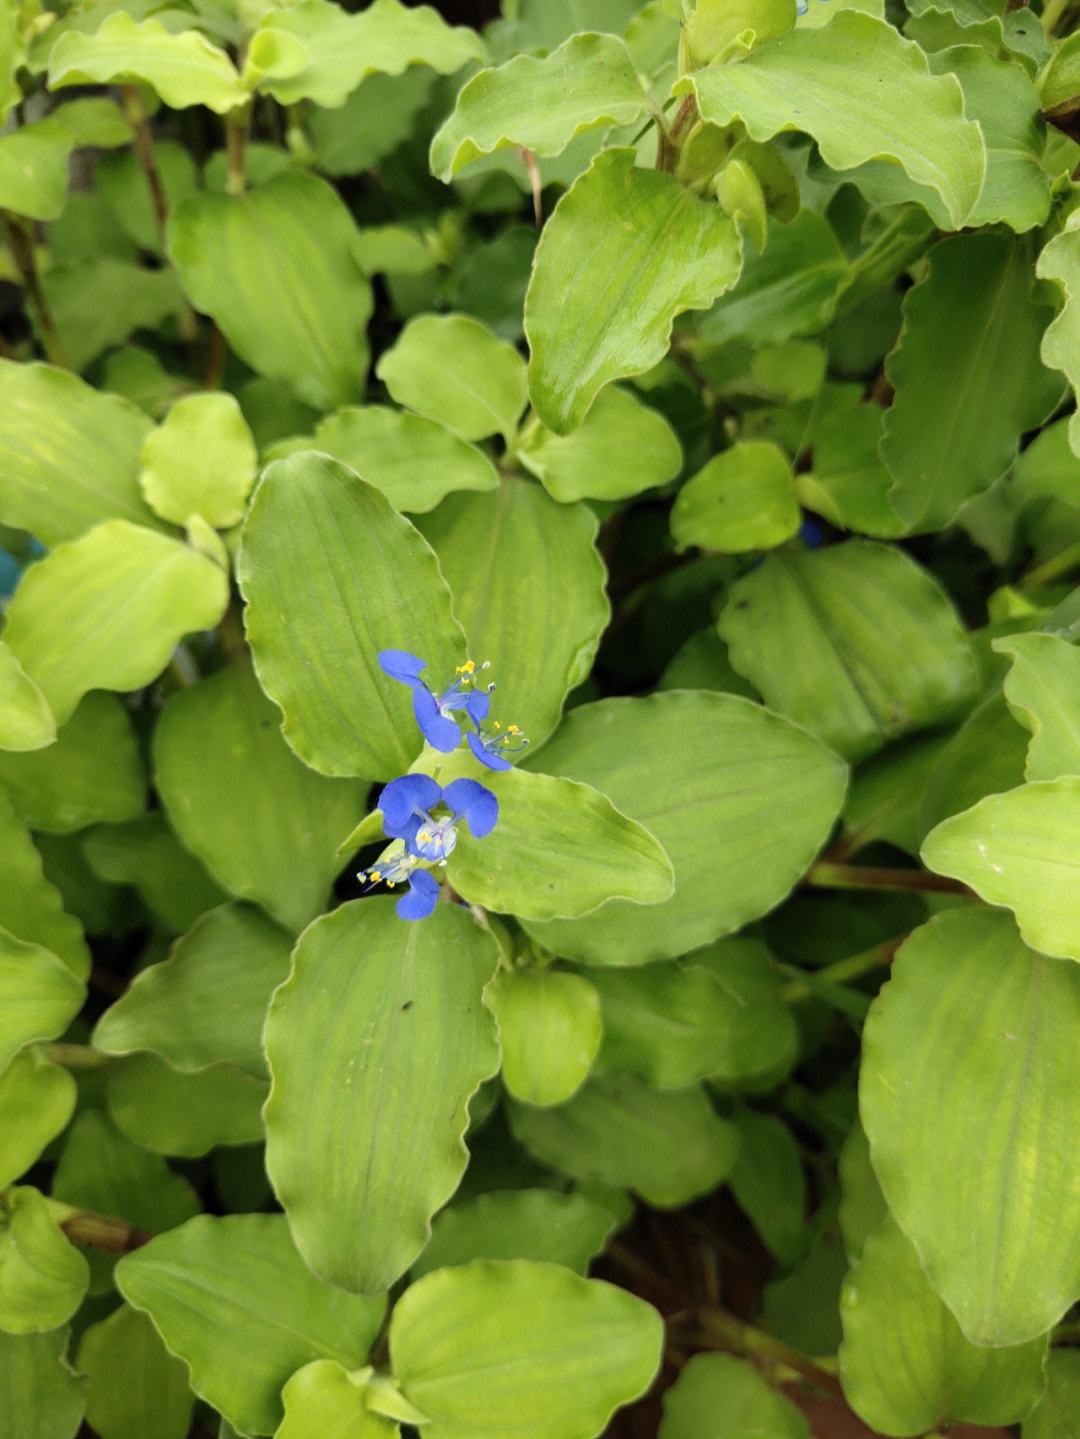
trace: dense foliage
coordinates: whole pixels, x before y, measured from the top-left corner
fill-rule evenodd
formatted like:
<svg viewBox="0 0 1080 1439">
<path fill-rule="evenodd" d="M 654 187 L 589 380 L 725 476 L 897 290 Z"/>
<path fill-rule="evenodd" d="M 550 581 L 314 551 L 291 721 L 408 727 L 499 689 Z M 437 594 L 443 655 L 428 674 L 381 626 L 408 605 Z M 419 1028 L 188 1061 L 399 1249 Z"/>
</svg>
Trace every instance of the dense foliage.
<svg viewBox="0 0 1080 1439">
<path fill-rule="evenodd" d="M 351 12 L 328 0 L 93 0 L 67 8 L 0 0 L 0 202 L 6 234 L 0 336 L 0 1265 L 0 1438 L 553 1439 L 790 1439 L 1022 1424 L 1023 1439 L 1080 1435 L 1080 985 L 1080 420 L 1080 35 L 1069 35 L 1072 0 L 906 0 L 522 0 L 478 31 L 388 0 Z"/>
</svg>

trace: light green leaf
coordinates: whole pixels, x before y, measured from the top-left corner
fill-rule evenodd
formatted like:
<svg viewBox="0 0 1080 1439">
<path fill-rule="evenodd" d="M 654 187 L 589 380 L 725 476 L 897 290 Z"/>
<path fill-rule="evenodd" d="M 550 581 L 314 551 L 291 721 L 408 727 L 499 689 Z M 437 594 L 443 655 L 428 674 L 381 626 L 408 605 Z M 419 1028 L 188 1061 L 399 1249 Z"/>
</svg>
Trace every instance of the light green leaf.
<svg viewBox="0 0 1080 1439">
<path fill-rule="evenodd" d="M 487 456 L 442 425 L 416 414 L 373 405 L 346 407 L 323 419 L 315 430 L 310 447 L 326 453 L 346 465 L 385 494 L 396 510 L 418 514 L 434 509 L 446 495 L 459 490 L 494 490 L 498 485 L 498 474 Z"/>
<path fill-rule="evenodd" d="M 105 255 L 51 266 L 42 277 L 42 288 L 61 337 L 67 359 L 75 369 L 84 370 L 105 350 L 123 343 L 136 329 L 156 329 L 183 308 L 183 297 L 175 275 L 170 269 L 150 269 L 138 263 Z M 35 319 L 36 330 L 41 334 L 40 323 Z"/>
<path fill-rule="evenodd" d="M 153 1053 L 143 1053 L 126 1058 L 108 1071 L 106 1086 L 107 1110 L 119 1130 L 135 1144 L 156 1153 L 197 1159 L 217 1146 L 248 1145 L 264 1138 L 261 1111 L 268 1093 L 265 1082 L 229 1064 L 216 1065 L 193 1072 L 179 1072 Z"/>
<path fill-rule="evenodd" d="M 0 1075 L 0 1131 L 3 1135 L 3 1143 L 0 1147 L 0 1185 L 5 1186 L 26 1172 L 51 1142 L 66 1128 L 75 1106 L 76 1088 L 74 1079 L 68 1071 L 47 1060 L 33 1048 L 19 1054 Z"/>
<path fill-rule="evenodd" d="M 68 85 L 142 81 L 151 86 L 171 109 L 203 104 L 220 115 L 246 102 L 249 96 L 228 56 L 196 30 L 170 31 L 156 19 L 137 20 L 122 10 L 109 15 L 93 35 L 70 30 L 57 40 L 50 53 L 48 85 L 53 89 Z"/>
<path fill-rule="evenodd" d="M 499 433 L 509 442 L 527 400 L 526 365 L 516 350 L 469 315 L 423 315 L 409 321 L 393 346 L 380 357 L 375 371 L 397 403 L 441 424 L 468 442 Z"/>
<path fill-rule="evenodd" d="M 1031 633 L 1010 636 L 993 642 L 993 651 L 1008 656 L 1013 663 L 1004 683 L 1004 696 L 1015 719 L 1032 733 L 1025 770 L 1026 780 L 1052 780 L 1064 775 L 1080 775 L 1080 650 L 1052 633 Z"/>
<path fill-rule="evenodd" d="M 510 1102 L 509 1115 L 515 1138 L 539 1159 L 581 1181 L 596 1181 L 632 1189 L 655 1208 L 678 1208 L 716 1188 L 730 1173 L 738 1154 L 738 1133 L 732 1124 L 716 1114 L 704 1090 L 698 1086 L 661 1091 L 628 1076 L 614 1075 L 591 1078 L 566 1105 L 543 1109 Z"/>
<path fill-rule="evenodd" d="M 919 1435 L 956 1421 L 1001 1426 L 1026 1416 L 1043 1392 L 1047 1343 L 1045 1337 L 1017 1346 L 979 1349 L 965 1338 L 956 1321 L 927 1280 L 915 1251 L 893 1220 L 887 1217 L 881 1227 L 867 1237 L 861 1258 L 847 1276 L 841 1298 L 844 1339 L 839 1356 L 844 1394 L 857 1414 L 874 1430 L 892 1435 Z"/>
<path fill-rule="evenodd" d="M 30 1434 L 32 1439 L 74 1439 L 84 1412 L 86 1379 L 76 1373 L 66 1357 L 69 1332 L 65 1329 L 58 1329 L 50 1333 L 28 1336 L 10 1336 L 0 1332 L 0 1386 L 8 1416 L 34 1415 L 38 1421 Z M 23 1439 L 18 1430 L 9 1428 L 11 1439 Z"/>
<path fill-rule="evenodd" d="M 18 660 L 4 642 L 0 639 L 0 752 L 0 768 L 8 763 L 8 752 L 32 752 L 54 744 L 57 736 L 56 724 L 48 705 L 40 690 L 23 670 Z"/>
<path fill-rule="evenodd" d="M 52 1039 L 61 1034 L 81 1007 L 86 995 L 86 986 L 65 963 L 40 945 L 22 941 L 0 928 L 0 1069 L 4 1068 L 24 1046 L 36 1040 Z"/>
<path fill-rule="evenodd" d="M 927 277 L 905 295 L 902 339 L 886 367 L 897 396 L 886 414 L 881 453 L 895 480 L 888 500 L 910 530 L 938 530 L 951 522 L 962 504 L 1001 477 L 1015 460 L 1021 434 L 1042 424 L 1060 399 L 1060 382 L 1040 361 L 1039 348 L 1049 311 L 1033 298 L 1030 260 L 1023 243 L 1000 233 L 955 236 L 932 249 Z"/>
<path fill-rule="evenodd" d="M 867 403 L 840 411 L 824 420 L 814 433 L 812 472 L 799 474 L 794 482 L 799 502 L 838 527 L 877 538 L 897 538 L 907 529 L 888 499 L 894 480 L 879 455 L 885 414 L 878 406 Z"/>
<path fill-rule="evenodd" d="M 573 710 L 537 759 L 537 765 L 603 790 L 623 811 L 646 825 L 669 853 L 677 884 L 673 898 L 646 910 L 614 899 L 584 920 L 525 926 L 542 944 L 564 956 L 598 964 L 637 964 L 684 954 L 762 916 L 787 895 L 822 846 L 842 805 L 847 770 L 840 760 L 804 732 L 743 698 L 701 691 L 672 691 L 644 699 L 612 699 Z M 686 824 L 687 807 L 692 807 L 696 822 Z"/>
<path fill-rule="evenodd" d="M 713 67 L 679 81 L 675 93 L 695 93 L 704 119 L 722 126 L 741 119 L 753 140 L 764 141 L 783 131 L 800 130 L 813 136 L 826 163 L 839 171 L 852 169 L 872 159 L 885 159 L 901 167 L 916 185 L 929 185 L 940 197 L 953 228 L 961 227 L 980 196 L 986 169 L 986 149 L 978 125 L 965 118 L 963 92 L 955 76 L 931 74 L 925 53 L 885 21 L 850 9 L 839 13 L 822 29 L 800 29 L 770 40 L 739 63 Z M 800 99 L 796 111 L 790 106 L 793 93 Z"/>
<path fill-rule="evenodd" d="M 441 74 L 453 74 L 470 60 L 484 60 L 486 53 L 482 40 L 465 26 L 449 27 L 432 6 L 404 6 L 397 0 L 377 0 L 360 14 L 350 14 L 325 0 L 305 0 L 301 4 L 267 13 L 251 41 L 245 71 L 245 81 L 289 106 L 308 97 L 321 107 L 339 108 L 367 76 L 377 73 L 398 77 L 411 65 L 424 65 Z"/>
<path fill-rule="evenodd" d="M 103 523 L 77 540 L 66 542 L 25 572 L 8 609 L 4 639 L 46 697 L 60 725 L 72 715 L 83 695 L 92 689 L 135 690 L 157 678 L 182 636 L 218 624 L 228 600 L 227 576 L 216 564 L 182 543 L 121 519 Z"/>
<path fill-rule="evenodd" d="M 792 0 L 733 0 L 698 0 L 686 8 L 689 17 L 684 29 L 680 53 L 685 69 L 695 70 L 712 63 L 738 59 L 757 44 L 792 29 L 796 25 L 797 12 Z"/>
<path fill-rule="evenodd" d="M 312 175 L 290 170 L 241 196 L 204 192 L 187 199 L 170 217 L 168 249 L 184 290 L 195 307 L 213 317 L 236 353 L 262 375 L 284 381 L 299 399 L 321 410 L 357 399 L 363 386 L 368 363 L 365 329 L 372 310 L 371 288 L 354 255 L 355 225 L 344 203 L 327 183 Z"/>
<path fill-rule="evenodd" d="M 84 979 L 90 970 L 90 956 L 79 922 L 64 911 L 61 895 L 44 874 L 41 857 L 24 822 L 18 816 L 5 790 L 0 787 L 0 928 L 22 941 L 38 945 L 59 957 L 78 979 Z"/>
<path fill-rule="evenodd" d="M 591 1259 L 600 1253 L 616 1222 L 611 1212 L 581 1193 L 562 1193 L 548 1189 L 517 1189 L 486 1193 L 453 1204 L 437 1215 L 432 1225 L 432 1238 L 410 1271 L 414 1279 L 443 1268 L 465 1264 L 478 1259 L 523 1259 L 561 1264 L 584 1275 Z"/>
<path fill-rule="evenodd" d="M 20 364 L 0 359 L 0 522 L 29 530 L 49 547 L 76 537 L 102 520 L 120 518 L 153 526 L 159 524 L 144 502 L 138 486 L 139 450 L 152 422 L 135 405 L 117 396 L 93 389 L 71 372 L 40 363 Z"/>
<path fill-rule="evenodd" d="M 239 583 L 249 605 L 244 618 L 261 685 L 283 712 L 285 738 L 304 762 L 323 773 L 389 780 L 405 771 L 421 746 L 407 688 L 387 678 L 375 658 L 383 648 L 403 648 L 429 661 L 433 689 L 445 685 L 464 658 L 464 638 L 452 614 L 450 596 L 432 550 L 381 493 L 338 462 L 307 451 L 270 465 L 259 483 L 249 511 L 238 568 Z"/>
<path fill-rule="evenodd" d="M 284 1387 L 282 1394 L 285 1416 L 275 1435 L 275 1439 L 309 1439 L 314 1434 L 321 1439 L 394 1439 L 400 1432 L 396 1423 L 366 1408 L 367 1378 L 364 1369 L 351 1373 L 333 1359 L 314 1360 L 297 1371 Z"/>
<path fill-rule="evenodd" d="M 205 914 L 175 945 L 166 961 L 141 969 L 126 992 L 99 1019 L 93 1034 L 94 1047 L 115 1055 L 150 1049 L 181 1071 L 192 1071 L 226 1061 L 259 1078 L 267 1073 L 261 1047 L 262 1029 L 271 994 L 288 973 L 291 937 L 251 907 L 232 903 Z"/>
<path fill-rule="evenodd" d="M 87 96 L 68 100 L 56 108 L 49 117 L 56 126 L 61 127 L 68 133 L 74 146 L 112 149 L 130 144 L 132 135 L 131 127 L 118 104 L 107 96 Z"/>
<path fill-rule="evenodd" d="M 776 1116 L 750 1109 L 741 1109 L 735 1114 L 734 1121 L 740 1137 L 739 1155 L 728 1181 L 738 1204 L 750 1219 L 761 1238 L 782 1266 L 789 1266 L 800 1258 L 807 1246 L 806 1209 L 806 1184 L 799 1147 L 788 1126 Z"/>
<path fill-rule="evenodd" d="M 612 35 L 588 33 L 575 35 L 543 58 L 521 53 L 497 68 L 485 70 L 471 78 L 458 94 L 455 108 L 432 140 L 430 158 L 431 171 L 446 183 L 472 160 L 515 145 L 542 157 L 558 156 L 575 136 L 600 126 L 631 125 L 650 109 L 650 100 L 623 41 Z"/>
<path fill-rule="evenodd" d="M 332 1358 L 351 1369 L 363 1364 L 380 1323 L 384 1301 L 362 1298 L 334 1288 L 309 1273 L 293 1246 L 284 1216 L 251 1214 L 213 1218 L 202 1215 L 123 1258 L 116 1268 L 117 1285 L 129 1303 L 149 1315 L 169 1350 L 189 1365 L 192 1389 L 244 1433 L 271 1435 L 283 1417 L 280 1388 L 297 1369 L 317 1357 Z"/>
<path fill-rule="evenodd" d="M 627 498 L 674 479 L 682 467 L 682 449 L 677 436 L 665 418 L 625 388 L 610 386 L 600 392 L 582 424 L 569 435 L 559 436 L 536 421 L 524 429 L 517 454 L 522 465 L 539 479 L 553 498 L 567 505 L 581 499 L 613 500 Z"/>
<path fill-rule="evenodd" d="M 478 663 L 490 661 L 497 687 L 492 710 L 504 726 L 515 722 L 534 746 L 543 742 L 558 723 L 566 696 L 589 675 L 600 639 L 611 615 L 605 588 L 607 571 L 596 547 L 597 517 L 588 507 L 559 505 L 535 482 L 505 475 L 496 493 L 451 496 L 420 527 L 435 552 L 453 597 L 454 613 L 465 631 L 469 653 Z"/>
<path fill-rule="evenodd" d="M 51 1331 L 68 1322 L 82 1302 L 89 1284 L 89 1270 L 85 1257 L 71 1245 L 48 1210 L 45 1198 L 33 1187 L 15 1187 L 0 1198 L 0 1330 L 17 1335 Z"/>
<path fill-rule="evenodd" d="M 1080 1117 L 1080 1054 L 1070 1038 L 1080 1020 L 1080 970 L 1034 953 L 1022 945 L 1010 916 L 967 906 L 938 915 L 904 944 L 866 1021 L 860 1084 L 861 1113 L 876 1172 L 893 1216 L 915 1246 L 928 1278 L 972 1343 L 993 1346 L 1017 1345 L 1042 1335 L 1070 1307 L 1080 1290 L 1080 1245 L 1070 1219 L 1080 1198 L 1080 1176 L 1062 1137 L 1074 1133 Z"/>
<path fill-rule="evenodd" d="M 82 852 L 93 874 L 112 885 L 132 885 L 168 933 L 178 934 L 188 929 L 200 915 L 224 901 L 226 897 L 206 873 L 199 861 L 180 845 L 160 810 L 155 810 L 127 824 L 100 826 L 89 832 L 82 844 Z"/>
<path fill-rule="evenodd" d="M 810 1439 L 809 1425 L 803 1415 L 769 1384 L 752 1364 L 727 1353 L 695 1354 L 682 1369 L 676 1382 L 664 1393 L 659 1439 Z"/>
<path fill-rule="evenodd" d="M 599 994 L 585 978 L 565 972 L 541 968 L 498 973 L 484 996 L 497 1021 L 502 1054 L 502 1079 L 508 1092 L 523 1103 L 541 1106 L 559 1105 L 571 1097 L 586 1079 L 601 1042 L 602 1026 Z"/>
<path fill-rule="evenodd" d="M 78 1350 L 78 1367 L 87 1377 L 87 1421 L 101 1439 L 143 1439 L 152 1432 L 156 1439 L 185 1439 L 189 1429 L 194 1398 L 188 1386 L 186 1367 L 167 1352 L 148 1317 L 123 1304 L 103 1320 L 85 1329 Z"/>
<path fill-rule="evenodd" d="M 709 1073 L 713 1089 L 745 1087 L 755 1091 L 775 1081 L 791 1068 L 799 1052 L 799 1037 L 790 1006 L 781 996 L 780 975 L 764 942 L 748 936 L 734 936 L 697 951 L 687 959 L 687 967 L 707 969 L 740 1010 L 739 1022 L 729 1029 L 725 1046 L 713 1053 L 714 1068 Z"/>
<path fill-rule="evenodd" d="M 1080 1356 L 1074 1349 L 1058 1348 L 1050 1351 L 1047 1363 L 1047 1393 L 1022 1425 L 1022 1439 L 1075 1439 L 1080 1432 Z"/>
<path fill-rule="evenodd" d="M 679 490 L 669 521 L 673 538 L 680 549 L 695 545 L 709 550 L 732 553 L 775 548 L 797 533 L 801 520 L 791 468 L 783 452 L 771 442 L 752 440 L 738 443 L 712 458 Z"/>
<path fill-rule="evenodd" d="M 603 1430 L 615 1409 L 638 1397 L 649 1387 L 660 1363 L 664 1328 L 657 1312 L 635 1296 L 612 1285 L 581 1278 L 560 1266 L 518 1261 L 482 1261 L 428 1275 L 407 1290 L 394 1309 L 389 1332 L 390 1366 L 406 1397 L 429 1418 L 423 1427 L 431 1439 L 472 1439 L 495 1422 L 500 1439 L 524 1439 L 541 1433 L 548 1439 L 591 1439 Z"/>
<path fill-rule="evenodd" d="M 108 694 L 97 692 L 86 695 L 51 745 L 27 754 L 0 753 L 0 785 L 6 789 L 20 817 L 34 829 L 64 835 L 97 823 L 120 823 L 142 814 L 146 803 L 146 776 L 131 719 L 120 701 Z"/>
<path fill-rule="evenodd" d="M 138 158 L 129 143 L 125 149 L 101 158 L 95 172 L 95 191 L 112 215 L 116 223 L 138 249 L 154 255 L 162 254 L 162 237 L 149 186 Z M 180 143 L 155 138 L 154 155 L 167 210 L 172 211 L 199 188 L 198 171 L 193 154 Z M 127 142 L 131 141 L 131 129 L 125 122 Z"/>
<path fill-rule="evenodd" d="M 1047 327 L 1043 337 L 1041 355 L 1044 364 L 1064 373 L 1075 395 L 1080 391 L 1080 307 L 1076 304 L 1080 294 L 1080 213 L 1074 211 L 1063 229 L 1049 241 L 1040 254 L 1036 263 L 1036 276 L 1054 282 L 1060 289 L 1063 303 L 1059 314 Z M 1080 411 L 1074 411 L 1069 421 L 1069 439 L 1073 452 L 1080 457 Z"/>
<path fill-rule="evenodd" d="M 0 136 L 0 207 L 31 219 L 48 221 L 56 219 L 64 208 L 68 183 L 68 165 L 73 142 L 65 128 L 50 118 L 26 125 Z"/>
<path fill-rule="evenodd" d="M 776 553 L 733 585 L 718 626 L 737 670 L 749 678 L 770 706 L 806 727 L 849 759 L 863 758 L 900 735 L 958 718 L 976 699 L 978 676 L 971 644 L 943 588 L 902 551 L 867 541 L 852 540 L 820 550 Z"/>
<path fill-rule="evenodd" d="M 305 1260 L 319 1274 L 348 1289 L 377 1294 L 390 1286 L 424 1248 L 432 1214 L 452 1195 L 468 1163 L 464 1145 L 469 1099 L 499 1064 L 493 1022 L 480 1000 L 497 960 L 495 944 L 466 911 L 441 903 L 422 925 L 399 921 L 389 898 L 348 903 L 311 926 L 297 943 L 291 977 L 276 993 L 267 1020 L 265 1044 L 274 1084 L 266 1112 L 268 1171 Z"/>
<path fill-rule="evenodd" d="M 531 350 L 529 385 L 532 402 L 545 426 L 562 435 L 580 426 L 598 393 L 611 381 L 648 370 L 666 355 L 675 316 L 688 309 L 703 309 L 737 280 L 741 261 L 740 241 L 734 223 L 714 204 L 698 199 L 667 174 L 635 168 L 632 149 L 604 149 L 561 199 L 541 235 L 525 305 L 525 327 Z"/>
<path fill-rule="evenodd" d="M 234 396 L 221 392 L 187 395 L 173 406 L 164 421 L 143 441 L 140 483 L 147 500 L 156 513 L 178 525 L 185 525 L 192 514 L 198 514 L 216 528 L 228 528 L 243 519 L 247 497 L 256 479 L 257 457 L 255 442 Z"/>
</svg>

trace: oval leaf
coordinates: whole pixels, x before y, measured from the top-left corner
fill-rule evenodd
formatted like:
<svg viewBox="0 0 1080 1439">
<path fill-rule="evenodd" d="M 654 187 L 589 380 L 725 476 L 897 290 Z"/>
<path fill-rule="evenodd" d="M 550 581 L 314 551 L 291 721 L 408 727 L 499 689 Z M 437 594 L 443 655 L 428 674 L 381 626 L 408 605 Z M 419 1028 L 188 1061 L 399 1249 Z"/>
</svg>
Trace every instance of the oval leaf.
<svg viewBox="0 0 1080 1439">
<path fill-rule="evenodd" d="M 563 1103 L 584 1083 L 601 1042 L 602 1026 L 599 995 L 587 980 L 568 973 L 538 969 L 500 973 L 491 984 L 484 999 L 497 1020 L 502 1051 L 502 1079 L 508 1092 L 524 1103 L 545 1106 Z"/>
</svg>

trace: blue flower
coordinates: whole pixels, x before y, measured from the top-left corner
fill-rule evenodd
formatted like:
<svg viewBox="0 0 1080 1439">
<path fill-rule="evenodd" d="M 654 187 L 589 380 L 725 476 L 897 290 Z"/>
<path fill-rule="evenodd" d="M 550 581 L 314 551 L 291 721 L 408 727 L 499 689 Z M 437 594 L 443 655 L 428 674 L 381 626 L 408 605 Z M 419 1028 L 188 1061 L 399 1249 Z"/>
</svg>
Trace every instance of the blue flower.
<svg viewBox="0 0 1080 1439">
<path fill-rule="evenodd" d="M 406 893 L 396 902 L 395 911 L 401 919 L 418 920 L 429 917 L 438 899 L 439 883 L 427 869 L 418 869 L 418 859 L 403 849 L 395 853 L 391 848 L 377 866 L 358 875 L 361 881 L 366 881 L 369 888 L 379 883 L 385 883 L 392 889 L 403 883 L 407 885 Z"/>
<path fill-rule="evenodd" d="M 510 725 L 503 729 L 497 721 L 486 735 L 479 722 L 475 724 L 475 732 L 467 733 L 467 742 L 475 758 L 491 770 L 502 771 L 511 768 L 510 761 L 506 757 L 507 753 L 514 753 L 524 748 L 529 743 L 517 725 Z"/>
<path fill-rule="evenodd" d="M 490 706 L 489 694 L 494 685 L 481 692 L 473 688 L 477 666 L 471 660 L 458 667 L 456 680 L 441 693 L 434 693 L 419 675 L 428 667 L 425 661 L 404 650 L 386 649 L 377 653 L 380 666 L 388 676 L 409 686 L 413 691 L 413 705 L 416 721 L 426 740 L 439 752 L 450 753 L 459 746 L 462 732 L 452 716 L 457 711 L 464 711 L 477 727 L 487 717 Z"/>
</svg>

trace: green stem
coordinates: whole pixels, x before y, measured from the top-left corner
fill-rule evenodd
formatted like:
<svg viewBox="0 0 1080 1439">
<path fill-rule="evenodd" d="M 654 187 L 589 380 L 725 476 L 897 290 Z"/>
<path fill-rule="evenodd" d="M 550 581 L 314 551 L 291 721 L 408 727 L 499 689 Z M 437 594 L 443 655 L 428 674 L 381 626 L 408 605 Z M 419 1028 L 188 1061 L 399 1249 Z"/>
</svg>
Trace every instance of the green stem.
<svg viewBox="0 0 1080 1439">
<path fill-rule="evenodd" d="M 877 969 L 888 965 L 906 936 L 901 936 L 839 960 L 814 971 L 813 978 L 817 983 L 840 984 L 847 983 Z M 786 1003 L 796 1002 L 813 997 L 814 987 L 801 980 L 794 980 L 779 990 L 779 998 Z"/>
<path fill-rule="evenodd" d="M 763 1358 L 783 1365 L 824 1390 L 842 1398 L 843 1391 L 838 1378 L 823 1361 L 811 1359 L 764 1332 L 719 1309 L 705 1309 L 698 1312 L 699 1323 L 706 1337 L 714 1341 L 714 1347 L 731 1351 L 752 1358 Z"/>
<path fill-rule="evenodd" d="M 143 1230 L 123 1219 L 77 1208 L 46 1197 L 50 1212 L 65 1234 L 73 1243 L 120 1254 L 127 1253 L 147 1243 L 153 1236 L 150 1232 Z"/>
<path fill-rule="evenodd" d="M 1071 4 L 1071 0 L 1046 0 L 1042 13 L 1042 22 L 1045 33 L 1050 36 L 1055 33 L 1060 22 Z"/>
<path fill-rule="evenodd" d="M 63 344 L 50 307 L 41 285 L 37 267 L 32 234 L 19 217 L 4 211 L 3 220 L 9 248 L 24 285 L 31 306 L 37 318 L 42 345 L 48 359 L 54 364 L 67 367 L 68 363 Z"/>
<path fill-rule="evenodd" d="M 225 119 L 227 166 L 226 190 L 229 195 L 236 196 L 244 194 L 246 186 L 246 144 L 250 129 L 251 107 L 250 102 L 229 112 Z"/>
<path fill-rule="evenodd" d="M 92 1070 L 106 1067 L 115 1062 L 115 1057 L 96 1050 L 90 1046 L 72 1043 L 57 1042 L 38 1045 L 38 1050 L 45 1058 L 66 1068 Z"/>
<path fill-rule="evenodd" d="M 971 891 L 959 881 L 922 870 L 853 865 L 820 861 L 812 866 L 803 879 L 803 883 L 812 887 L 846 890 L 881 890 L 899 892 L 934 892 L 970 895 Z"/>
<path fill-rule="evenodd" d="M 1080 541 L 1075 541 L 1044 562 L 1033 567 L 1020 576 L 1016 583 L 1016 588 L 1025 592 L 1037 589 L 1058 579 L 1080 565 Z"/>
</svg>

